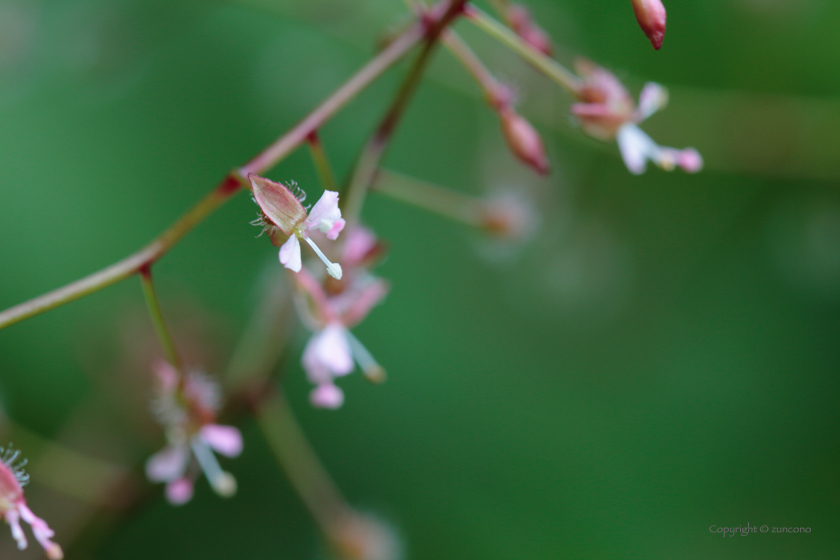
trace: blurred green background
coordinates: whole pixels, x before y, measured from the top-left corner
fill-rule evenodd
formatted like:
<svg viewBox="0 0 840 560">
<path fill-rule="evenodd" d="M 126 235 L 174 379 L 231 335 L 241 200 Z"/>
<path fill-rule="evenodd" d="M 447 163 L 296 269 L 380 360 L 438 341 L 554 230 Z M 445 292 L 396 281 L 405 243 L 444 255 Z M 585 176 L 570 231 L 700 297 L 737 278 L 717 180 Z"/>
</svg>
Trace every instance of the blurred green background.
<svg viewBox="0 0 840 560">
<path fill-rule="evenodd" d="M 830 0 L 669 0 L 668 31 L 661 52 L 654 52 L 638 28 L 628 2 L 532 1 L 536 20 L 553 35 L 564 64 L 583 54 L 618 73 L 636 95 L 647 79 L 669 85 L 672 105 L 644 126 L 662 144 L 697 147 L 707 162 L 698 176 L 652 169 L 638 178 L 627 173 L 614 147 L 587 139 L 569 122 L 568 96 L 464 21 L 456 26 L 498 76 L 516 85 L 521 109 L 543 132 L 555 170 L 547 180 L 536 178 L 508 155 L 495 116 L 449 54 L 440 50 L 394 141 L 386 167 L 471 194 L 512 191 L 539 211 L 538 227 L 526 244 L 501 244 L 436 216 L 372 194 L 363 217 L 392 247 L 379 273 L 393 282 L 390 297 L 355 332 L 391 374 L 384 386 L 369 386 L 357 373 L 344 380 L 347 402 L 339 412 L 312 410 L 298 358 L 307 333 L 296 335 L 286 358 L 289 398 L 315 448 L 351 502 L 392 525 L 410 559 L 739 559 L 838 558 L 840 303 L 840 4 Z M 151 240 L 236 165 L 241 164 L 297 121 L 368 59 L 381 32 L 406 16 L 400 0 L 74 1 L 0 0 L 0 308 L 8 307 L 103 267 Z M 105 460 L 138 464 L 163 441 L 139 404 L 131 417 L 124 402 L 145 398 L 145 354 L 136 350 L 145 325 L 139 281 L 132 280 L 0 332 L 0 402 L 14 424 Z M 192 504 L 172 509 L 161 494 L 98 532 L 83 533 L 95 558 L 323 558 L 318 530 L 277 467 L 256 425 L 246 422 L 244 456 L 224 463 L 240 480 L 235 499 L 219 500 L 202 480 Z M 276 264 L 276 250 L 249 225 L 257 207 L 241 194 L 190 234 L 155 269 L 159 292 L 181 340 L 193 337 L 212 349 L 204 361 L 216 373 L 258 298 L 258 277 Z M 363 94 L 321 132 L 338 174 L 345 175 L 407 68 L 404 63 Z M 34 466 L 29 505 L 56 527 L 58 541 L 80 532 L 89 511 L 37 479 L 38 473 L 65 469 L 30 452 Z M 300 150 L 269 175 L 320 192 L 307 152 Z M 708 527 L 747 525 L 811 527 L 811 533 L 722 538 Z M 12 552 L 11 535 L 0 530 L 0 557 L 38 558 L 43 551 Z"/>
</svg>

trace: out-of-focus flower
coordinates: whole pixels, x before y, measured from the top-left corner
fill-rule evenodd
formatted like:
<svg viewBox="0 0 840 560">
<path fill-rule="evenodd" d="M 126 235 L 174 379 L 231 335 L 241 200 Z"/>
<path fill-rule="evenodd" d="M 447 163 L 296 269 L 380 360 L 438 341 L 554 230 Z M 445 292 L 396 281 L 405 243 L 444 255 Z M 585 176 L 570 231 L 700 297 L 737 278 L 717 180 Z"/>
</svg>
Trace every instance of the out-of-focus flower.
<svg viewBox="0 0 840 560">
<path fill-rule="evenodd" d="M 301 271 L 301 261 L 300 240 L 305 240 L 326 265 L 328 274 L 340 280 L 342 273 L 341 266 L 330 261 L 311 239 L 307 233 L 311 230 L 318 230 L 334 241 L 345 226 L 338 204 L 338 192 L 326 191 L 308 214 L 301 203 L 305 198 L 305 194 L 299 192 L 297 196 L 290 191 L 288 187 L 253 174 L 248 174 L 255 200 L 262 210 L 263 215 L 259 221 L 264 226 L 277 228 L 289 237 L 281 247 L 279 253 L 280 262 L 287 268 L 295 272 Z"/>
<path fill-rule="evenodd" d="M 678 166 L 689 172 L 697 172 L 703 167 L 702 157 L 694 148 L 680 149 L 659 146 L 636 125 L 667 105 L 668 97 L 666 88 L 652 82 L 646 84 L 640 95 L 638 107 L 634 107 L 632 98 L 618 79 L 610 72 L 588 61 L 582 60 L 575 65 L 583 80 L 583 84 L 578 93 L 579 103 L 574 104 L 571 109 L 572 114 L 578 118 L 585 132 L 598 139 L 608 141 L 614 138 L 617 142 L 623 159 L 631 173 L 638 174 L 644 173 L 648 159 L 666 171 Z"/>
<path fill-rule="evenodd" d="M 632 0 L 633 9 L 638 23 L 643 31 L 650 41 L 652 45 L 656 50 L 660 49 L 664 37 L 666 26 L 666 11 L 661 0 Z"/>
<path fill-rule="evenodd" d="M 501 122 L 503 135 L 511 150 L 520 160 L 528 165 L 540 174 L 545 175 L 551 170 L 540 135 L 532 125 L 509 105 L 505 104 L 500 106 L 498 110 Z"/>
<path fill-rule="evenodd" d="M 306 296 L 299 308 L 303 319 L 314 332 L 304 349 L 302 363 L 309 379 L 316 387 L 309 397 L 314 406 L 335 409 L 343 405 L 344 395 L 340 388 L 335 385 L 335 379 L 348 374 L 354 370 L 354 362 L 358 364 L 366 376 L 373 381 L 382 381 L 385 376 L 384 370 L 350 330 L 365 318 L 372 308 L 384 298 L 388 290 L 387 283 L 369 273 L 366 268 L 382 253 L 382 248 L 370 231 L 357 226 L 349 233 L 343 248 L 341 261 L 346 272 L 343 280 L 333 281 L 329 279 L 323 285 L 305 270 L 295 276 L 301 292 Z"/>
<path fill-rule="evenodd" d="M 35 516 L 27 506 L 22 487 L 28 483 L 29 477 L 23 469 L 27 461 L 17 462 L 20 452 L 11 448 L 5 449 L 0 446 L 0 515 L 9 525 L 13 536 L 20 550 L 26 549 L 28 545 L 27 539 L 20 523 L 21 520 L 29 524 L 35 538 L 44 549 L 48 558 L 52 560 L 59 560 L 63 558 L 63 552 L 60 546 L 51 540 L 54 534 L 45 521 Z"/>
<path fill-rule="evenodd" d="M 216 424 L 215 419 L 220 403 L 220 392 L 218 386 L 203 373 L 192 371 L 184 376 L 167 362 L 161 361 L 155 365 L 158 395 L 154 403 L 154 411 L 160 423 L 165 427 L 168 445 L 147 460 L 146 467 L 147 477 L 154 482 L 165 482 L 167 500 L 174 505 L 184 504 L 192 499 L 194 482 L 199 470 L 203 471 L 211 486 L 220 496 L 229 497 L 236 493 L 236 479 L 221 468 L 213 452 L 229 457 L 236 457 L 241 453 L 243 445 L 241 433 L 235 427 Z"/>
<path fill-rule="evenodd" d="M 522 5 L 513 3 L 509 5 L 506 16 L 511 27 L 515 33 L 533 48 L 549 56 L 552 54 L 552 44 L 551 39 L 547 33 L 538 25 L 534 21 L 529 10 Z"/>
</svg>

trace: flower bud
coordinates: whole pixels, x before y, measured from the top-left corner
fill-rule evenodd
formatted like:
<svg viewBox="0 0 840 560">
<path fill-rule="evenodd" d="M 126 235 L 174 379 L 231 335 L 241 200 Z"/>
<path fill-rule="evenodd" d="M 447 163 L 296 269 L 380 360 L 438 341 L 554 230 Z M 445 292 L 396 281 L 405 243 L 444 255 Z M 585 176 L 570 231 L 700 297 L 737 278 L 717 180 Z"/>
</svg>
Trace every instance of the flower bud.
<svg viewBox="0 0 840 560">
<path fill-rule="evenodd" d="M 529 122 L 509 107 L 502 107 L 499 112 L 503 134 L 510 148 L 517 157 L 540 174 L 544 175 L 548 173 L 550 168 L 540 135 Z"/>
<path fill-rule="evenodd" d="M 632 0 L 632 4 L 637 21 L 645 34 L 651 42 L 655 49 L 660 49 L 663 40 L 666 27 L 666 11 L 661 0 Z"/>
<path fill-rule="evenodd" d="M 534 22 L 530 13 L 524 6 L 517 4 L 511 4 L 507 12 L 507 18 L 513 31 L 528 44 L 536 50 L 548 56 L 552 55 L 552 43 L 548 34 L 539 26 Z"/>
<path fill-rule="evenodd" d="M 254 198 L 266 217 L 287 236 L 292 235 L 295 228 L 306 219 L 307 214 L 298 197 L 285 186 L 254 174 L 248 174 Z"/>
</svg>

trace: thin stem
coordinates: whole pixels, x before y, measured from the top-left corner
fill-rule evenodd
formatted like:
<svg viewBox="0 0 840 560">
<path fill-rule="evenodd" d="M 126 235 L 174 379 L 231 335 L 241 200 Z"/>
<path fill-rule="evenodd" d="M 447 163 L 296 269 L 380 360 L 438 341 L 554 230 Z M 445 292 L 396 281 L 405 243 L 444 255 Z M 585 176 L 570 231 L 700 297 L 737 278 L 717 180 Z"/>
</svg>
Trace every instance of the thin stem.
<svg viewBox="0 0 840 560">
<path fill-rule="evenodd" d="M 465 9 L 465 17 L 490 35 L 509 47 L 547 76 L 574 95 L 579 91 L 582 86 L 580 79 L 556 61 L 533 48 L 508 28 L 472 4 Z"/>
<path fill-rule="evenodd" d="M 274 395 L 262 403 L 257 412 L 258 423 L 268 443 L 292 484 L 325 534 L 329 536 L 334 535 L 337 526 L 352 510 L 333 481 L 313 450 L 295 417 L 284 394 L 279 388 Z"/>
<path fill-rule="evenodd" d="M 500 18 L 507 20 L 507 15 L 510 5 L 509 0 L 489 0 L 489 3 L 498 14 Z"/>
<path fill-rule="evenodd" d="M 163 348 L 165 357 L 173 367 L 183 374 L 182 364 L 173 340 L 164 320 L 162 312 L 154 287 L 151 275 L 151 270 L 148 266 L 140 270 L 141 282 L 147 305 L 154 327 Z"/>
<path fill-rule="evenodd" d="M 309 147 L 311 156 L 322 185 L 325 190 L 333 191 L 337 191 L 336 182 L 326 153 L 317 131 L 313 131 L 307 138 L 307 143 Z"/>
<path fill-rule="evenodd" d="M 261 173 L 277 164 L 306 139 L 311 133 L 319 128 L 354 97 L 401 58 L 424 37 L 424 24 L 418 23 L 411 27 L 402 35 L 392 42 L 372 60 L 290 131 L 280 138 L 241 168 L 242 175 L 247 176 L 248 173 Z"/>
<path fill-rule="evenodd" d="M 411 27 L 361 69 L 296 126 L 259 154 L 239 170 L 231 174 L 168 229 L 143 249 L 99 271 L 65 286 L 0 312 L 0 329 L 95 292 L 129 277 L 158 260 L 187 233 L 247 184 L 246 175 L 251 172 L 260 173 L 276 164 L 326 122 L 348 102 L 423 39 L 425 24 L 417 23 Z"/>
<path fill-rule="evenodd" d="M 159 259 L 187 233 L 225 202 L 242 187 L 241 178 L 233 172 L 221 182 L 212 192 L 207 195 L 162 234 L 143 249 L 95 273 L 48 293 L 8 309 L 0 314 L 0 329 L 95 292 L 138 273 L 142 268 L 147 267 Z"/>
<path fill-rule="evenodd" d="M 455 31 L 448 29 L 442 34 L 442 41 L 444 45 L 461 63 L 475 79 L 483 91 L 489 103 L 495 107 L 507 101 L 503 86 L 499 83 L 469 46 Z"/>
<path fill-rule="evenodd" d="M 372 190 L 386 195 L 394 199 L 411 204 L 473 227 L 479 228 L 483 226 L 483 218 L 484 203 L 480 199 L 452 191 L 436 185 L 384 169 L 380 169 L 375 182 L 372 186 Z"/>
<path fill-rule="evenodd" d="M 440 17 L 436 19 L 427 32 L 427 40 L 422 51 L 414 63 L 391 105 L 373 135 L 363 149 L 348 187 L 343 212 L 348 225 L 352 227 L 358 221 L 368 188 L 373 181 L 380 162 L 387 148 L 389 139 L 413 94 L 420 80 L 441 33 L 458 15 L 464 12 L 466 0 L 452 0 Z M 438 11 L 443 4 L 433 7 L 432 12 Z"/>
</svg>

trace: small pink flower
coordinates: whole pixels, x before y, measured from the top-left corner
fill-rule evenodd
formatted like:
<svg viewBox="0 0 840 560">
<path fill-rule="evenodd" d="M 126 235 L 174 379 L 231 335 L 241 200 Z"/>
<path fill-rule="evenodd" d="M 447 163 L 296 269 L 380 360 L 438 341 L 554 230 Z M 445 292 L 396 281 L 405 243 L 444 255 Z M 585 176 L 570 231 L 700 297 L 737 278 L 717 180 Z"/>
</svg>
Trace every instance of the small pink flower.
<svg viewBox="0 0 840 560">
<path fill-rule="evenodd" d="M 146 476 L 153 482 L 165 482 L 167 500 L 174 505 L 184 504 L 192 498 L 195 478 L 199 470 L 203 472 L 216 493 L 224 497 L 231 497 L 236 491 L 236 480 L 231 474 L 222 470 L 213 452 L 229 457 L 235 457 L 242 453 L 243 443 L 241 434 L 238 428 L 216 424 L 215 415 L 219 405 L 220 397 L 218 387 L 204 375 L 197 372 L 191 372 L 182 379 L 180 373 L 167 362 L 158 362 L 155 368 L 159 384 L 159 395 L 155 402 L 155 411 L 159 421 L 166 429 L 168 445 L 146 461 Z"/>
<path fill-rule="evenodd" d="M 348 234 L 342 257 L 346 272 L 345 279 L 340 281 L 327 279 L 327 289 L 304 269 L 295 277 L 301 291 L 308 301 L 299 306 L 305 323 L 314 331 L 303 352 L 302 363 L 309 379 L 316 387 L 309 396 L 314 406 L 325 408 L 339 408 L 343 403 L 343 392 L 335 384 L 335 379 L 350 374 L 357 363 L 368 378 L 375 381 L 384 380 L 384 370 L 356 337 L 348 330 L 363 320 L 374 306 L 384 298 L 388 290 L 387 283 L 367 272 L 365 265 L 373 261 L 381 252 L 381 246 L 374 235 L 366 229 L 358 227 Z"/>
<path fill-rule="evenodd" d="M 326 265 L 328 273 L 339 280 L 342 274 L 341 266 L 331 262 L 310 238 L 308 234 L 309 230 L 318 230 L 334 241 L 345 226 L 338 204 L 338 192 L 326 191 L 308 214 L 301 202 L 306 195 L 295 196 L 286 186 L 252 174 L 248 174 L 255 200 L 260 207 L 268 224 L 277 228 L 290 238 L 280 247 L 279 256 L 280 262 L 287 268 L 295 272 L 300 272 L 302 263 L 299 239 L 306 241 Z"/>
<path fill-rule="evenodd" d="M 688 172 L 698 172 L 702 167 L 702 157 L 693 147 L 682 150 L 660 146 L 638 127 L 639 123 L 667 105 L 668 99 L 667 90 L 660 85 L 652 82 L 645 85 L 640 95 L 638 107 L 634 107 L 633 101 L 620 81 L 611 73 L 587 61 L 579 61 L 576 66 L 579 74 L 585 79 L 577 97 L 583 102 L 572 105 L 571 111 L 580 121 L 582 127 L 586 133 L 601 140 L 615 139 L 626 166 L 634 174 L 644 173 L 648 161 L 652 161 L 662 169 L 671 170 L 678 166 Z"/>
<path fill-rule="evenodd" d="M 35 538 L 44 549 L 48 558 L 52 560 L 62 560 L 63 552 L 60 546 L 51 540 L 54 534 L 45 521 L 34 515 L 27 505 L 22 488 L 28 483 L 29 477 L 23 470 L 25 461 L 16 464 L 20 452 L 0 447 L 0 515 L 9 525 L 13 536 L 20 550 L 26 549 L 28 545 L 27 539 L 20 523 L 21 519 L 29 524 Z"/>
</svg>

